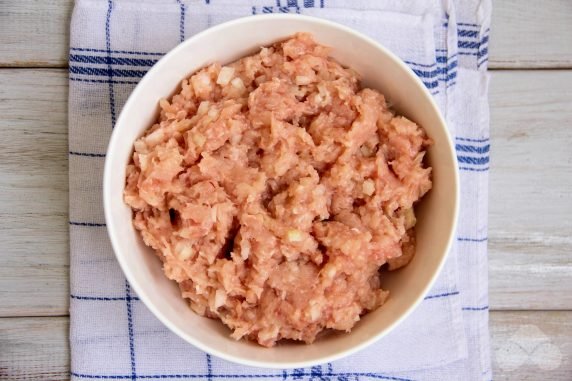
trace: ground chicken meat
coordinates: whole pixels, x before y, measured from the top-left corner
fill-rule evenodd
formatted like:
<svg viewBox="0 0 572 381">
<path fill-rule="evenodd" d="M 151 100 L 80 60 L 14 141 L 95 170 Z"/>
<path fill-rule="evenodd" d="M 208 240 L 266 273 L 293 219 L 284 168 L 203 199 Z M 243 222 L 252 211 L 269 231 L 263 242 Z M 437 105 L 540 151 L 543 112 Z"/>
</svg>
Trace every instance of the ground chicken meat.
<svg viewBox="0 0 572 381">
<path fill-rule="evenodd" d="M 163 262 L 166 276 L 179 284 L 182 294 L 197 314 L 221 320 L 232 330 L 234 339 L 247 338 L 269 347 L 284 338 L 312 343 L 320 332 L 327 329 L 350 331 L 362 315 L 381 306 L 389 294 L 380 288 L 381 267 L 387 263 L 390 270 L 406 265 L 415 253 L 413 205 L 431 188 L 430 170 L 422 160 L 430 141 L 421 127 L 390 110 L 384 96 L 375 90 L 360 88 L 357 74 L 328 57 L 329 49 L 314 42 L 310 35 L 300 34 L 225 66 L 213 64 L 182 81 L 181 90 L 169 100 L 161 100 L 159 120 L 134 144 L 133 161 L 128 165 L 124 200 L 134 211 L 133 223 L 147 245 L 154 249 Z"/>
</svg>

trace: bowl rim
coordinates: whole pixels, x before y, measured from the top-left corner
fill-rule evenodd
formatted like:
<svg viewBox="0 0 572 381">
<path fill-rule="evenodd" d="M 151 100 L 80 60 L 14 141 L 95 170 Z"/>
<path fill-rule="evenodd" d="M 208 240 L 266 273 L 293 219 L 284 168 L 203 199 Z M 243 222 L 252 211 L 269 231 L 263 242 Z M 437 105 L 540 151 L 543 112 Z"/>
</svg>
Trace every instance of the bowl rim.
<svg viewBox="0 0 572 381">
<path fill-rule="evenodd" d="M 456 232 L 459 212 L 460 197 L 458 164 L 451 136 L 444 119 L 435 100 L 418 76 L 395 54 L 375 40 L 351 28 L 335 22 L 312 16 L 293 14 L 267 14 L 247 16 L 222 23 L 202 31 L 180 43 L 158 60 L 133 89 L 124 105 L 113 129 L 107 149 L 103 175 L 103 200 L 106 228 L 114 254 L 127 280 L 140 299 L 159 321 L 179 337 L 202 351 L 228 361 L 243 365 L 271 369 L 281 369 L 302 368 L 334 361 L 353 354 L 374 343 L 393 330 L 417 308 L 432 287 L 442 270 L 451 249 Z M 302 20 L 338 30 L 355 38 L 363 40 L 385 54 L 388 58 L 407 72 L 408 76 L 421 90 L 424 97 L 428 99 L 446 136 L 445 146 L 453 159 L 454 168 L 453 179 L 454 188 L 453 222 L 447 239 L 446 250 L 442 256 L 436 270 L 416 300 L 396 319 L 384 329 L 358 344 L 330 355 L 311 360 L 281 363 L 246 359 L 217 350 L 206 343 L 188 335 L 171 323 L 168 317 L 159 310 L 143 291 L 136 276 L 131 270 L 120 251 L 118 242 L 121 238 L 116 233 L 115 222 L 111 213 L 111 200 L 112 196 L 110 176 L 113 171 L 112 163 L 116 145 L 125 144 L 120 137 L 120 126 L 125 123 L 129 111 L 135 103 L 136 94 L 142 91 L 144 84 L 150 81 L 154 73 L 159 71 L 171 57 L 194 42 L 208 35 L 219 33 L 228 28 L 266 19 L 287 20 Z"/>
</svg>

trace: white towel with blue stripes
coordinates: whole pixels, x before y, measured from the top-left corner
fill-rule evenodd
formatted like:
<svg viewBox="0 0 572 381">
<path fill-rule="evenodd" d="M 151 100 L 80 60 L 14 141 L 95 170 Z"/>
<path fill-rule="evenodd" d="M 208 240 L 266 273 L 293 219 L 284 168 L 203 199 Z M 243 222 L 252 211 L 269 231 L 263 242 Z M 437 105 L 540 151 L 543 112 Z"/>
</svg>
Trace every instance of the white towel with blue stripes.
<svg viewBox="0 0 572 381">
<path fill-rule="evenodd" d="M 76 0 L 72 19 L 69 64 L 69 138 L 71 277 L 70 313 L 71 375 L 73 380 L 213 380 L 236 379 L 279 380 L 491 380 L 488 323 L 487 258 L 487 217 L 489 150 L 489 128 L 487 59 L 491 0 L 354 0 Z M 153 316 L 129 287 L 116 261 L 106 234 L 101 199 L 101 179 L 107 143 L 118 113 L 137 82 L 160 57 L 183 40 L 208 27 L 237 17 L 274 12 L 297 13 L 326 18 L 347 25 L 376 39 L 405 60 L 431 91 L 445 116 L 455 140 L 462 186 L 461 210 L 456 242 L 440 277 L 418 309 L 393 332 L 368 348 L 346 359 L 306 369 L 268 370 L 236 365 L 205 354 L 174 335 Z"/>
</svg>

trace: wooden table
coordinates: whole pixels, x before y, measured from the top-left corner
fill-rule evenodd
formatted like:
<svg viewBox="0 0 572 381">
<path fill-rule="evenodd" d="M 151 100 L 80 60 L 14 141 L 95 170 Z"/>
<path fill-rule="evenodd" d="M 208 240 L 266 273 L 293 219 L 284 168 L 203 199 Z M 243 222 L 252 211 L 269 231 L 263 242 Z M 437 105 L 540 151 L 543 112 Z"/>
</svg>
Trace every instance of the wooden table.
<svg viewBox="0 0 572 381">
<path fill-rule="evenodd" d="M 495 0 L 490 49 L 491 163 L 489 217 L 489 251 L 490 321 L 495 380 L 572 380 L 572 0 Z M 69 293 L 67 94 L 67 68 L 68 30 L 73 0 L 7 0 L 0 2 L 0 240 L 0 379 L 59 380 L 69 379 L 68 317 Z"/>
</svg>

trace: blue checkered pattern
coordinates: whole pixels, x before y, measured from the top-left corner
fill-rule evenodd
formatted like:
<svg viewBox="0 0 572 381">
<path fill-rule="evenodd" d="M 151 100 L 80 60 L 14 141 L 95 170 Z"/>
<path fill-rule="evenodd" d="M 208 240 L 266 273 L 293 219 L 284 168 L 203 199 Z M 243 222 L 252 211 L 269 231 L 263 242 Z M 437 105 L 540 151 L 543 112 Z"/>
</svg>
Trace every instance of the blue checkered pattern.
<svg viewBox="0 0 572 381">
<path fill-rule="evenodd" d="M 355 1 L 331 0 L 172 0 L 77 0 L 73 17 L 69 60 L 70 102 L 69 154 L 70 158 L 71 323 L 72 379 L 178 380 L 182 379 L 333 380 L 433 380 L 454 379 L 491 380 L 488 340 L 487 261 L 486 257 L 487 189 L 489 161 L 487 74 L 490 10 L 489 0 L 426 1 L 418 0 L 405 4 L 399 1 Z M 375 38 L 398 54 L 422 80 L 434 96 L 446 117 L 455 139 L 463 192 L 457 242 L 441 277 L 414 315 L 381 342 L 348 359 L 312 368 L 277 371 L 243 367 L 226 362 L 199 351 L 172 334 L 153 317 L 133 292 L 118 267 L 106 235 L 101 204 L 101 177 L 108 138 L 123 104 L 133 88 L 158 59 L 178 43 L 209 26 L 241 16 L 266 13 L 296 13 L 328 18 L 350 26 Z"/>
</svg>

